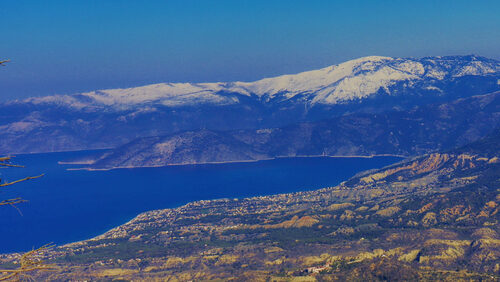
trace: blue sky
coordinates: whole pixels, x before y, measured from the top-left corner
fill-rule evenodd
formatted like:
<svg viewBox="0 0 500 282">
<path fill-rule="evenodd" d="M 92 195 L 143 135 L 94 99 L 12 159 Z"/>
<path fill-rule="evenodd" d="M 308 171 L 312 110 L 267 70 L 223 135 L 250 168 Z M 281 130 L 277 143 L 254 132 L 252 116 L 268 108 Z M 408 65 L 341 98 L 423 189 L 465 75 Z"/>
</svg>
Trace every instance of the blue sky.
<svg viewBox="0 0 500 282">
<path fill-rule="evenodd" d="M 12 59 L 7 67 L 0 68 L 0 101 L 52 94 L 67 94 L 106 88 L 128 87 L 160 82 L 248 81 L 281 74 L 292 73 L 319 68 L 367 55 L 380 55 L 396 57 L 414 57 L 440 55 L 475 54 L 500 60 L 500 1 L 462 1 L 458 0 L 424 1 L 292 1 L 255 0 L 249 1 L 151 1 L 95 1 L 91 0 L 51 1 L 0 0 L 0 59 Z"/>
</svg>

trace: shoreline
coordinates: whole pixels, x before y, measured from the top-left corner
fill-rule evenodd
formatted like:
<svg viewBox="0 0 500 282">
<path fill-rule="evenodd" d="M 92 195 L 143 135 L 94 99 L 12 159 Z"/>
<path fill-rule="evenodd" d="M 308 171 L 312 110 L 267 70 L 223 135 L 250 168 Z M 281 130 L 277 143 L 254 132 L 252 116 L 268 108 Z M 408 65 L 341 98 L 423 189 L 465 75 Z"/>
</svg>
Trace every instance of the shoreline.
<svg viewBox="0 0 500 282">
<path fill-rule="evenodd" d="M 31 155 L 42 154 L 61 153 L 77 152 L 92 151 L 98 151 L 111 150 L 115 148 L 116 147 L 111 147 L 107 148 L 103 148 L 89 149 L 71 150 L 50 151 L 44 152 L 34 152 L 16 153 L 8 153 L 12 156 L 19 155 L 17 156 L 24 155 Z M 0 154 L 0 155 L 4 155 L 2 154 Z"/>
<path fill-rule="evenodd" d="M 88 171 L 106 171 L 118 169 L 124 169 L 147 168 L 155 168 L 173 166 L 205 165 L 216 164 L 246 163 L 249 163 L 263 161 L 268 161 L 280 159 L 295 158 L 361 158 L 366 159 L 378 157 L 396 157 L 404 159 L 410 157 L 410 156 L 399 155 L 395 154 L 375 154 L 373 155 L 356 155 L 334 156 L 322 155 L 288 156 L 279 156 L 271 158 L 267 158 L 252 160 L 239 160 L 229 161 L 211 162 L 189 163 L 180 163 L 160 165 L 134 166 L 120 166 L 108 168 L 92 168 L 88 167 L 78 168 L 69 168 L 66 170 L 73 171 L 85 170 Z M 86 163 L 80 162 L 76 162 L 72 163 L 68 162 L 59 162 L 60 164 L 69 165 L 73 164 L 76 165 L 80 164 L 81 165 Z"/>
<path fill-rule="evenodd" d="M 342 182 L 334 186 L 315 187 L 310 189 L 302 189 L 298 191 L 288 192 L 282 192 L 270 194 L 238 197 L 227 197 L 213 198 L 190 201 L 168 207 L 143 211 L 138 213 L 121 223 L 114 225 L 110 228 L 98 233 L 98 234 L 88 236 L 84 239 L 62 243 L 56 247 L 61 248 L 78 246 L 80 244 L 94 240 L 106 235 L 109 232 L 129 223 L 134 221 L 140 215 L 156 211 L 173 210 L 179 209 L 191 204 L 203 202 L 213 202 L 238 199 L 238 200 L 259 198 L 265 196 L 290 195 L 297 193 L 309 192 L 334 187 L 341 184 Z M 234 161 L 203 163 L 199 164 L 213 164 L 236 163 L 245 163 L 280 159 L 303 158 L 353 158 L 368 159 L 378 157 L 399 157 L 404 158 L 405 156 L 389 154 L 379 154 L 381 155 L 357 156 L 327 156 L 321 155 L 299 156 L 280 156 L 272 158 L 254 160 Z M 5 255 L 10 255 L 22 253 L 23 251 L 17 251 L 11 252 L 0 253 L 0 256 Z M 112 170 L 110 169 L 91 169 L 81 168 L 71 169 L 65 169 L 68 170 Z M 172 164 L 169 166 L 192 165 L 198 165 L 196 164 Z M 160 166 L 149 166 L 152 167 L 162 167 Z M 140 167 L 129 167 L 132 168 L 142 168 Z"/>
</svg>

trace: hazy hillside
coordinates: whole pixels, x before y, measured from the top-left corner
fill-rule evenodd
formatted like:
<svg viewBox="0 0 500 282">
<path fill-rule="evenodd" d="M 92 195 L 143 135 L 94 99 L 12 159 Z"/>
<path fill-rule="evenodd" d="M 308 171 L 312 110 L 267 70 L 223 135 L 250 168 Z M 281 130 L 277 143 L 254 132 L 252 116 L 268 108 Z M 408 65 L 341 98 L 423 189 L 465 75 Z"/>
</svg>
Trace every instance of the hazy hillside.
<svg viewBox="0 0 500 282">
<path fill-rule="evenodd" d="M 338 156 L 360 155 L 365 156 L 380 154 L 414 155 L 449 149 L 474 141 L 489 133 L 492 129 L 500 125 L 500 92 L 477 96 L 439 104 L 426 105 L 406 111 L 391 111 L 374 114 L 361 113 L 347 115 L 317 122 L 300 123 L 280 128 L 271 128 L 255 130 L 215 131 L 206 130 L 185 132 L 159 137 L 150 137 L 140 138 L 108 152 L 90 167 L 97 168 L 154 166 L 232 161 L 248 161 L 278 157 L 307 156 L 315 155 Z"/>
</svg>

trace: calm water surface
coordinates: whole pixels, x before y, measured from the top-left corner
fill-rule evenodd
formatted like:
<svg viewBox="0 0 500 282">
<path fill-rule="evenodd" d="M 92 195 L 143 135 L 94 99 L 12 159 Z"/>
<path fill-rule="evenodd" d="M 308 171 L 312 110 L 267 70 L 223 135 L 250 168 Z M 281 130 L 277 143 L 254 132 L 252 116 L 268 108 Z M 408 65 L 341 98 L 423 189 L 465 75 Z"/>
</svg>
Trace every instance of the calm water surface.
<svg viewBox="0 0 500 282">
<path fill-rule="evenodd" d="M 44 154 L 20 155 L 15 158 L 16 163 L 26 165 L 26 169 L 16 168 L 0 169 L 0 178 L 9 181 L 30 175 L 45 173 L 44 177 L 3 188 L 0 192 L 0 199 L 19 197 L 29 200 L 29 202 L 17 205 L 22 215 L 15 208 L 7 206 L 0 207 L 0 253 L 26 250 L 49 243 L 61 244 L 91 238 L 128 221 L 139 213 L 150 210 L 175 207 L 196 200 L 207 199 L 245 197 L 309 190 L 336 185 L 361 171 L 385 166 L 401 160 L 395 157 L 355 158 L 288 158 L 247 163 L 239 163 L 173 166 L 157 168 L 141 168 L 101 171 L 67 170 L 78 165 L 58 165 L 59 161 L 86 155 L 90 152 L 65 152 Z"/>
</svg>

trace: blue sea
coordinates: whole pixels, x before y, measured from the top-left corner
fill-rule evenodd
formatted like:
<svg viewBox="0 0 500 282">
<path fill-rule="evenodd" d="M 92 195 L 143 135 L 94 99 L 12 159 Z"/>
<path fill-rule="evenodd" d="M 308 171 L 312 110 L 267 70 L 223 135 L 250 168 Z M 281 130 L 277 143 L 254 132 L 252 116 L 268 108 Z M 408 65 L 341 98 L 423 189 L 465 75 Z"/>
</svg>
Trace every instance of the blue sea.
<svg viewBox="0 0 500 282">
<path fill-rule="evenodd" d="M 29 201 L 17 205 L 18 209 L 8 206 L 0 206 L 0 253 L 23 251 L 49 243 L 62 244 L 91 238 L 128 221 L 141 212 L 151 210 L 177 207 L 189 202 L 203 199 L 236 198 L 310 190 L 336 185 L 363 170 L 378 168 L 397 162 L 402 159 L 395 157 L 348 158 L 313 157 L 309 158 L 286 158 L 256 162 L 173 166 L 154 168 L 119 169 L 104 171 L 69 170 L 82 165 L 61 165 L 57 162 L 77 158 L 94 153 L 90 151 L 57 153 L 19 155 L 14 159 L 15 163 L 25 165 L 25 168 L 0 168 L 0 177 L 5 181 L 12 181 L 20 178 L 46 173 L 42 178 L 20 183 L 0 190 L 0 200 L 10 198 L 21 197 Z"/>
</svg>

